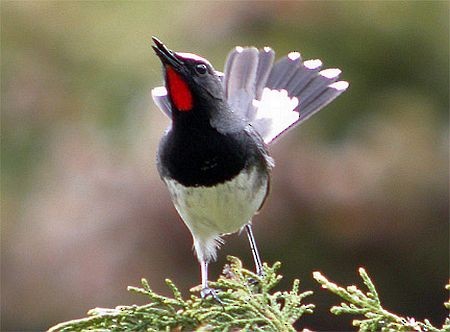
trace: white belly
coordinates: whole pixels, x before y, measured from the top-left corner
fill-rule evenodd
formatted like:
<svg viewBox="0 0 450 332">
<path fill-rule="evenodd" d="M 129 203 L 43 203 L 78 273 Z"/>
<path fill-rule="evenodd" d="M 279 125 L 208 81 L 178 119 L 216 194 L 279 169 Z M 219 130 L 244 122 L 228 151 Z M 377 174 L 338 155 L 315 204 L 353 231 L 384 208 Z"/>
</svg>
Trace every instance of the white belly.
<svg viewBox="0 0 450 332">
<path fill-rule="evenodd" d="M 207 259 L 215 258 L 215 249 L 222 234 L 231 233 L 236 232 L 249 222 L 260 207 L 266 195 L 267 190 L 268 178 L 261 179 L 257 177 L 256 169 L 251 170 L 240 174 L 231 180 L 217 186 L 211 187 L 184 187 L 175 180 L 165 180 L 173 201 L 176 208 L 181 217 L 193 235 L 195 248 L 199 257 Z"/>
</svg>

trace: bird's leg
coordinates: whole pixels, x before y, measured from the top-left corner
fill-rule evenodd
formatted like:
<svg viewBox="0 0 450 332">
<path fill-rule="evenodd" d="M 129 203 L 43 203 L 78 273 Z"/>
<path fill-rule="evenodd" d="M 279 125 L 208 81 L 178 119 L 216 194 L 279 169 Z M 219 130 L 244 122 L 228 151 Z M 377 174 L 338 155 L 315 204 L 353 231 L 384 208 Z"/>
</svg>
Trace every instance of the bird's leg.
<svg viewBox="0 0 450 332">
<path fill-rule="evenodd" d="M 201 266 L 201 275 L 202 285 L 202 289 L 204 289 L 208 288 L 208 262 L 205 260 L 201 260 L 200 264 Z"/>
<path fill-rule="evenodd" d="M 255 241 L 250 223 L 249 223 L 245 226 L 251 249 L 255 264 L 256 268 L 256 272 L 258 276 L 263 276 L 263 271 L 261 259 Z"/>
<path fill-rule="evenodd" d="M 202 259 L 200 260 L 201 270 L 201 274 L 202 288 L 200 294 L 203 299 L 209 296 L 211 296 L 218 302 L 222 304 L 222 302 L 214 289 L 209 287 L 208 284 L 208 261 Z"/>
</svg>

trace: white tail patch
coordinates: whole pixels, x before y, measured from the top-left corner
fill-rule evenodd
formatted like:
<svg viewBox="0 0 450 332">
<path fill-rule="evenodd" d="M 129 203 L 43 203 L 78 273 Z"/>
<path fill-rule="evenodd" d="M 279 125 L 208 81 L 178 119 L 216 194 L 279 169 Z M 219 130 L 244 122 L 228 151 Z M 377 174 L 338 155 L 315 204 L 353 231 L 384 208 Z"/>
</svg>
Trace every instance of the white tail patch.
<svg viewBox="0 0 450 332">
<path fill-rule="evenodd" d="M 282 132 L 289 127 L 299 119 L 299 113 L 293 110 L 298 106 L 298 100 L 296 97 L 290 98 L 286 90 L 272 90 L 268 88 L 264 88 L 261 100 L 254 100 L 253 105 L 257 108 L 256 117 L 253 123 L 257 131 L 261 133 L 265 143 L 269 143 Z M 261 128 L 257 128 L 260 124 Z"/>
</svg>

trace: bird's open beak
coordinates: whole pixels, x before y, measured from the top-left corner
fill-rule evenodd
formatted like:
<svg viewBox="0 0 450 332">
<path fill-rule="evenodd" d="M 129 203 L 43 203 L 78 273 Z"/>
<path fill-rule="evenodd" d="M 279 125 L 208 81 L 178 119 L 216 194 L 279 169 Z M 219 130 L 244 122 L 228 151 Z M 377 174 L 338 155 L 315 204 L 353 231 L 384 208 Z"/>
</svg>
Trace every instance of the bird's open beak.
<svg viewBox="0 0 450 332">
<path fill-rule="evenodd" d="M 165 64 L 169 65 L 175 69 L 180 69 L 181 66 L 183 66 L 183 62 L 178 58 L 176 56 L 174 52 L 169 49 L 157 38 L 153 36 L 152 39 L 155 45 L 151 45 L 154 50 L 156 54 L 160 59 L 163 64 Z"/>
</svg>

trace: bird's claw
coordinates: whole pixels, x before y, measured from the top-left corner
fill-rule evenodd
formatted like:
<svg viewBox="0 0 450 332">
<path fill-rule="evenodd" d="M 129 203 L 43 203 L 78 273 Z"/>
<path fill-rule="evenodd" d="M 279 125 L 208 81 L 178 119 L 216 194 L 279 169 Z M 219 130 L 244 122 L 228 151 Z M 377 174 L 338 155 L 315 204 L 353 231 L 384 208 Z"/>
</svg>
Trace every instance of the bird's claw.
<svg viewBox="0 0 450 332">
<path fill-rule="evenodd" d="M 222 305 L 223 305 L 223 303 L 220 299 L 215 289 L 208 287 L 203 287 L 200 293 L 202 299 L 204 299 L 208 297 L 211 297 L 216 301 Z"/>
<path fill-rule="evenodd" d="M 258 272 L 256 273 L 258 277 L 259 278 L 255 278 L 251 277 L 247 279 L 248 283 L 253 286 L 258 285 L 260 283 L 260 279 L 264 279 L 265 275 L 263 271 L 261 269 L 260 271 L 256 271 Z"/>
</svg>

